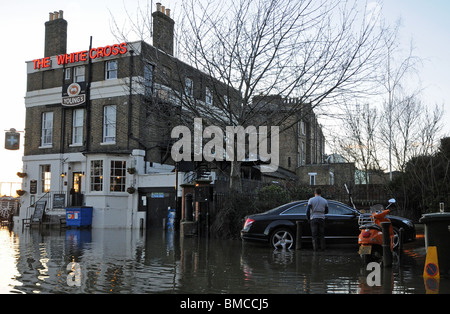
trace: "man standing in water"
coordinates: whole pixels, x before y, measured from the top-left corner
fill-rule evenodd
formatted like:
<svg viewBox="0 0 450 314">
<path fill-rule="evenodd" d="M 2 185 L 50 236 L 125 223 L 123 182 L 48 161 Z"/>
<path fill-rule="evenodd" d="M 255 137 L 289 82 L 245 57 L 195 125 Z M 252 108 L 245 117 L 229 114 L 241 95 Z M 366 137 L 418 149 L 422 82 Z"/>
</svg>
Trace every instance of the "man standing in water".
<svg viewBox="0 0 450 314">
<path fill-rule="evenodd" d="M 307 209 L 307 218 L 310 223 L 310 225 L 312 236 L 313 250 L 318 252 L 320 244 L 321 250 L 325 250 L 325 239 L 324 235 L 325 227 L 325 216 L 328 212 L 328 201 L 321 196 L 321 189 L 316 188 L 314 193 L 315 195 L 314 197 L 309 199 Z"/>
</svg>

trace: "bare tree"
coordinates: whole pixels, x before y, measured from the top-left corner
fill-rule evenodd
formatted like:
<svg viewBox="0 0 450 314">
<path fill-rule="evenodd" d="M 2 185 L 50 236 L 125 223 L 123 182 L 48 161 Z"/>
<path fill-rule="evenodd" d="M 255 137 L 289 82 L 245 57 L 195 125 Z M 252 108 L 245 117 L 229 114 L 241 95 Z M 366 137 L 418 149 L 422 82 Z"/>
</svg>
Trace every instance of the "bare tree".
<svg viewBox="0 0 450 314">
<path fill-rule="evenodd" d="M 327 112 L 342 105 L 346 100 L 367 94 L 376 78 L 376 68 L 384 54 L 384 41 L 386 29 L 375 22 L 379 17 L 362 10 L 360 1 L 352 0 L 313 1 L 309 0 L 247 0 L 229 1 L 207 0 L 188 0 L 182 2 L 177 25 L 177 58 L 212 77 L 208 86 L 217 99 L 212 107 L 205 102 L 187 97 L 179 84 L 174 92 L 185 111 L 223 129 L 227 126 L 258 126 L 269 121 L 272 126 L 282 126 L 282 131 L 294 125 L 306 114 L 305 105 L 311 110 L 320 108 Z M 138 33 L 145 30 L 145 23 L 148 19 L 141 9 L 136 16 L 142 20 L 131 22 L 132 31 L 125 31 L 121 28 L 116 28 L 123 34 Z M 240 179 L 240 161 L 231 160 L 230 187 L 236 188 Z M 293 98 L 297 101 L 277 103 L 272 102 L 270 95 L 280 95 L 283 99 Z"/>
<path fill-rule="evenodd" d="M 385 31 L 383 40 L 385 44 L 386 56 L 380 67 L 380 84 L 382 87 L 382 92 L 385 96 L 384 101 L 383 115 L 384 137 L 388 145 L 388 160 L 390 179 L 392 181 L 393 162 L 392 157 L 393 153 L 400 164 L 401 171 L 406 163 L 406 151 L 409 145 L 402 145 L 403 153 L 398 148 L 399 141 L 394 140 L 395 135 L 393 128 L 396 124 L 398 127 L 401 119 L 404 123 L 400 133 L 403 133 L 403 144 L 408 144 L 409 134 L 405 124 L 411 125 L 412 121 L 417 114 L 417 111 L 413 114 L 404 109 L 412 104 L 413 99 L 415 99 L 415 95 L 420 93 L 420 88 L 408 96 L 404 96 L 405 85 L 410 75 L 417 73 L 417 68 L 421 61 L 418 57 L 413 54 L 414 50 L 412 42 L 406 56 L 402 56 L 400 45 L 399 35 L 400 21 L 397 21 L 393 32 L 387 33 Z"/>
<path fill-rule="evenodd" d="M 420 98 L 420 94 L 412 94 L 414 95 L 396 97 L 392 100 L 395 105 L 391 107 L 388 102 L 384 104 L 383 111 L 382 120 L 380 124 L 380 136 L 382 141 L 386 143 L 390 143 L 390 170 L 394 169 L 403 172 L 408 162 L 411 158 L 423 155 L 430 155 L 434 153 L 438 144 L 439 135 L 442 128 L 441 121 L 443 112 L 443 108 L 437 105 L 433 108 L 429 109 L 422 102 Z"/>
<path fill-rule="evenodd" d="M 344 159 L 348 162 L 354 163 L 358 170 L 355 174 L 355 181 L 360 184 L 366 184 L 366 193 L 368 194 L 369 190 L 370 176 L 372 171 L 380 171 L 380 166 L 378 154 L 380 144 L 378 141 L 378 135 L 380 118 L 377 110 L 375 106 L 367 104 L 361 105 L 351 105 L 347 104 L 345 107 L 345 113 L 342 118 L 340 132 L 335 134 L 332 139 L 333 149 L 337 152 L 341 154 Z"/>
</svg>

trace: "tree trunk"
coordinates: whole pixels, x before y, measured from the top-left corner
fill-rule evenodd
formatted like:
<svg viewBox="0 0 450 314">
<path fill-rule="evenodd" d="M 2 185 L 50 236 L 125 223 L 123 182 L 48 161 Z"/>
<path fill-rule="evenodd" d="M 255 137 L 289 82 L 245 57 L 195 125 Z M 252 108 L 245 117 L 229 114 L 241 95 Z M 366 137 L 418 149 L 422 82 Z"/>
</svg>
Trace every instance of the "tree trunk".
<svg viewBox="0 0 450 314">
<path fill-rule="evenodd" d="M 241 166 L 242 162 L 240 161 L 231 161 L 230 179 L 230 183 L 229 188 L 230 186 L 230 191 L 241 192 L 242 192 L 241 170 Z"/>
</svg>

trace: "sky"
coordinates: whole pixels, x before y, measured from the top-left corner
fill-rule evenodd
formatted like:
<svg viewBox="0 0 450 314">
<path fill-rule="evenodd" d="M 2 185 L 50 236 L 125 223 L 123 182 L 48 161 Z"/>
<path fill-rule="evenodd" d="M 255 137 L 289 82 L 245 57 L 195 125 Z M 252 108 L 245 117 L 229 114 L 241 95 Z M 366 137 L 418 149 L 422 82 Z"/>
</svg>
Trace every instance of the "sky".
<svg viewBox="0 0 450 314">
<path fill-rule="evenodd" d="M 25 62 L 44 57 L 44 23 L 49 19 L 49 12 L 64 10 L 64 17 L 68 22 L 68 53 L 88 49 L 90 36 L 93 36 L 93 48 L 118 43 L 111 31 L 112 15 L 120 24 L 127 19 L 126 10 L 132 16 L 136 14 L 138 5 L 145 7 L 147 0 L 80 0 L 76 1 L 56 0 L 19 0 L 17 1 L 3 1 L 0 5 L 0 27 L 3 46 L 0 50 L 1 73 L 0 78 L 0 128 L 3 132 L 0 137 L 0 182 L 21 182 L 16 173 L 22 170 L 23 142 L 23 133 L 21 137 L 21 149 L 17 151 L 4 150 L 4 131 L 12 128 L 23 131 L 25 124 L 25 111 L 24 98 L 26 91 L 26 69 Z M 401 33 L 401 43 L 406 51 L 412 39 L 415 49 L 415 54 L 424 61 L 419 69 L 421 84 L 424 89 L 423 100 L 427 105 L 444 104 L 445 114 L 444 121 L 450 121 L 450 36 L 450 0 L 384 0 L 382 14 L 390 24 L 400 18 L 402 23 Z M 172 10 L 171 15 L 176 17 L 178 0 L 160 0 L 161 3 Z M 450 136 L 450 122 L 444 128 L 444 133 Z M 3 191 L 7 185 L 3 185 L 2 195 L 8 192 Z M 135 41 L 140 38 L 130 38 Z M 153 4 L 159 1 L 154 0 Z"/>
</svg>

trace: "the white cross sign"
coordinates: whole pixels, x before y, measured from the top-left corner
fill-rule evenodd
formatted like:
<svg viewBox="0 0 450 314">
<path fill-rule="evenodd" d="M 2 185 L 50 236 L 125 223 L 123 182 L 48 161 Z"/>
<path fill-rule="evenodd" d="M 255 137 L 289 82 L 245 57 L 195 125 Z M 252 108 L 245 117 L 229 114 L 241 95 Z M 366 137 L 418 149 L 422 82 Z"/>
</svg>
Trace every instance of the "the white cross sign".
<svg viewBox="0 0 450 314">
<path fill-rule="evenodd" d="M 8 143 L 12 146 L 16 144 L 17 142 L 18 144 L 18 141 L 16 137 L 12 135 L 10 135 L 10 136 L 7 140 Z"/>
</svg>

